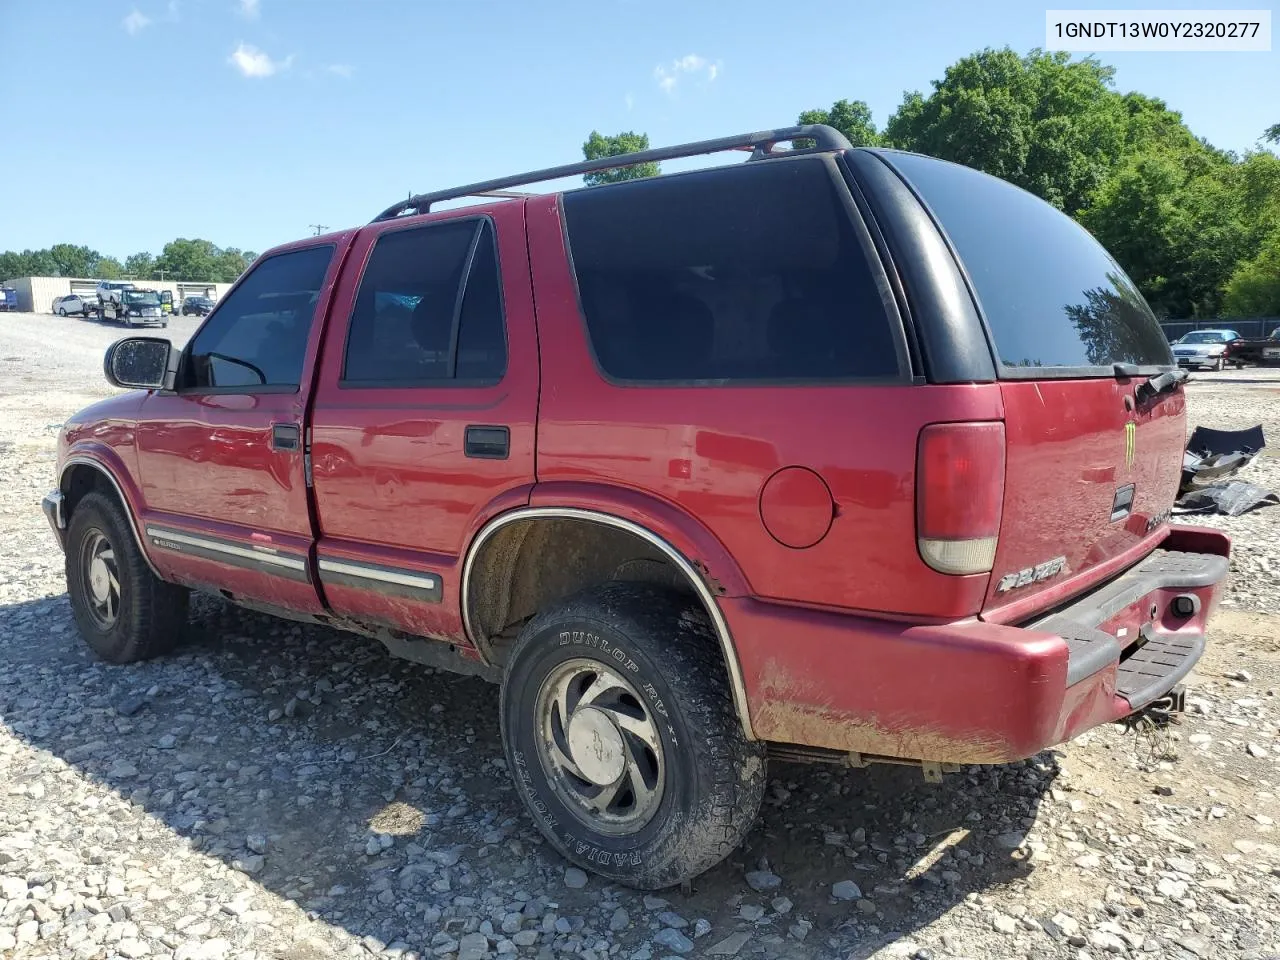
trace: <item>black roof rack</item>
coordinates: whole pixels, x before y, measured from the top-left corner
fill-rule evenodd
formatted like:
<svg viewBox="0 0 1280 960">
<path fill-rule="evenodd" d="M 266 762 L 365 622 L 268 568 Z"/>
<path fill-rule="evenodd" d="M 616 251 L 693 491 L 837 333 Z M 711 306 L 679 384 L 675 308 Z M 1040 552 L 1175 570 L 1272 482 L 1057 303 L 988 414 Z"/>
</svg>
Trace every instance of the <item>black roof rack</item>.
<svg viewBox="0 0 1280 960">
<path fill-rule="evenodd" d="M 426 213 L 434 203 L 451 199 L 480 196 L 514 197 L 525 195 L 507 188 L 645 163 L 709 154 L 732 150 L 752 150 L 752 160 L 763 159 L 773 155 L 772 147 L 777 143 L 806 139 L 815 141 L 817 151 L 850 149 L 851 145 L 841 132 L 827 125 L 810 124 L 749 133 L 669 147 L 659 148 L 547 168 L 413 196 L 386 209 L 375 218 L 374 222 L 392 219 L 408 213 Z"/>
</svg>

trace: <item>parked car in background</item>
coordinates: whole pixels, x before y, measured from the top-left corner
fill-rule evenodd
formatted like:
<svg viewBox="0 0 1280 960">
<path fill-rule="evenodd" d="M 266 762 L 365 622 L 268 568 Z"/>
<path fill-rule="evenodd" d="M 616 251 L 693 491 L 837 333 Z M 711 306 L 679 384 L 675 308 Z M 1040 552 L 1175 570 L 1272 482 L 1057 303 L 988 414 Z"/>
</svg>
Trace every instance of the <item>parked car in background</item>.
<svg viewBox="0 0 1280 960">
<path fill-rule="evenodd" d="M 677 884 L 724 860 L 752 828 L 766 787 L 766 760 L 911 764 L 935 782 L 956 765 L 1010 763 L 1142 710 L 1176 714 L 1229 565 L 1230 542 L 1221 532 L 1169 523 L 1187 435 L 1185 380 L 1147 303 L 1105 250 L 1073 220 L 1028 192 L 969 168 L 910 153 L 853 147 L 836 129 L 811 124 L 656 151 L 663 160 L 747 148 L 755 161 L 435 212 L 434 203 L 545 180 L 546 170 L 409 198 L 361 226 L 264 252 L 181 348 L 156 337 L 124 337 L 106 352 L 107 381 L 133 391 L 73 414 L 59 431 L 56 481 L 43 506 L 64 553 L 70 605 L 81 636 L 102 659 L 121 664 L 164 654 L 184 637 L 190 587 L 299 621 L 328 624 L 381 640 L 394 655 L 499 682 L 500 734 L 514 788 L 548 842 L 575 865 L 647 890 Z M 650 152 L 559 168 L 563 176 L 655 158 Z M 777 140 L 811 140 L 813 149 L 773 152 Z"/>
<path fill-rule="evenodd" d="M 1230 329 L 1209 329 L 1191 331 L 1173 343 L 1172 350 L 1175 360 L 1180 367 L 1207 368 L 1220 372 L 1228 362 L 1233 362 L 1228 355 L 1230 343 L 1241 340 L 1237 331 Z"/>
<path fill-rule="evenodd" d="M 0 286 L 0 311 L 11 312 L 18 310 L 17 301 L 17 290 L 10 286 Z"/>
<path fill-rule="evenodd" d="M 1225 360 L 1241 368 L 1248 363 L 1263 364 L 1261 365 L 1280 363 L 1280 327 L 1271 331 L 1270 336 L 1255 338 L 1240 338 L 1230 341 L 1227 345 Z"/>
<path fill-rule="evenodd" d="M 1261 354 L 1259 362 L 1263 364 L 1271 364 L 1280 363 L 1280 326 L 1271 331 L 1269 337 L 1261 341 Z"/>
<path fill-rule="evenodd" d="M 118 305 L 122 302 L 122 292 L 136 290 L 136 285 L 130 282 L 110 281 L 102 281 L 97 284 L 96 292 L 99 308 L 111 302 Z"/>
<path fill-rule="evenodd" d="M 66 295 L 55 298 L 52 304 L 52 312 L 59 316 L 76 315 L 87 317 L 95 312 L 97 304 L 96 298 L 89 298 L 77 293 Z"/>
<path fill-rule="evenodd" d="M 214 301 L 208 297 L 200 296 L 189 296 L 182 301 L 181 312 L 182 316 L 193 315 L 201 317 L 208 315 L 212 310 L 214 306 Z"/>
</svg>

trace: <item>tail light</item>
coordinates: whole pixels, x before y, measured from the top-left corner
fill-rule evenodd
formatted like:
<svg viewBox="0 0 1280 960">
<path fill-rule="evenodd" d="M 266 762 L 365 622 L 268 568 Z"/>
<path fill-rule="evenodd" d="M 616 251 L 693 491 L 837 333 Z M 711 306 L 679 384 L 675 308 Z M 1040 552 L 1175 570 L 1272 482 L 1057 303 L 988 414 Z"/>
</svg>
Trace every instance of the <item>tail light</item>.
<svg viewBox="0 0 1280 960">
<path fill-rule="evenodd" d="M 1001 520 L 1005 474 L 1005 429 L 1001 422 L 935 424 L 921 430 L 918 446 L 916 493 L 917 538 L 920 555 L 930 567 L 942 573 L 958 575 L 989 572 L 993 565 Z"/>
</svg>

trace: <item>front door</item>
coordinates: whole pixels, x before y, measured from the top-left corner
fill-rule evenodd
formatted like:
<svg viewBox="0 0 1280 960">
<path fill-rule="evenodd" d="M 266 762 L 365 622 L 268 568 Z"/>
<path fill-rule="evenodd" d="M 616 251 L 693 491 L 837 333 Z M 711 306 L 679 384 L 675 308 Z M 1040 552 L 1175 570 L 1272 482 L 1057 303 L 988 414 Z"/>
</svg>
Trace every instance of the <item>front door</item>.
<svg viewBox="0 0 1280 960">
<path fill-rule="evenodd" d="M 176 392 L 148 394 L 140 409 L 137 446 L 145 507 L 143 532 L 160 573 L 179 581 L 227 590 L 234 597 L 313 614 L 323 609 L 311 577 L 309 552 L 313 541 L 304 471 L 304 417 L 312 371 L 340 253 L 351 240 L 349 235 L 333 241 L 296 247 L 257 262 L 194 335 L 183 354 Z"/>
<path fill-rule="evenodd" d="M 364 228 L 349 259 L 364 269 L 347 271 L 336 294 L 313 408 L 312 439 L 315 501 L 320 532 L 317 566 L 325 597 L 335 613 L 395 626 L 409 633 L 460 642 L 464 637 L 458 612 L 461 564 L 468 543 L 480 525 L 498 510 L 526 502 L 534 479 L 534 449 L 539 367 L 522 202 L 510 202 Z"/>
</svg>

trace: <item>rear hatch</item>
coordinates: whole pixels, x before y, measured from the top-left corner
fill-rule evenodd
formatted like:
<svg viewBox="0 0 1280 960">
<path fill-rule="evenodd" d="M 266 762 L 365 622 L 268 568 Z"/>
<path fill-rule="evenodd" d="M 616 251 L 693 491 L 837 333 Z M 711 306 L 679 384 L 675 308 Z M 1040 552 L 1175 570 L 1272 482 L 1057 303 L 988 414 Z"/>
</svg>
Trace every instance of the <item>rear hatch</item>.
<svg viewBox="0 0 1280 960">
<path fill-rule="evenodd" d="M 984 617 L 1016 622 L 1064 600 L 1139 559 L 1154 544 L 1176 496 L 1186 435 L 1184 394 L 1177 384 L 1157 394 L 1139 386 L 1174 366 L 1170 347 L 1148 305 L 1121 268 L 1087 232 L 1055 208 L 1015 186 L 964 167 L 910 154 L 893 154 L 892 163 L 919 194 L 948 237 L 980 308 L 1001 382 L 1007 448 L 1003 507 Z"/>
</svg>

